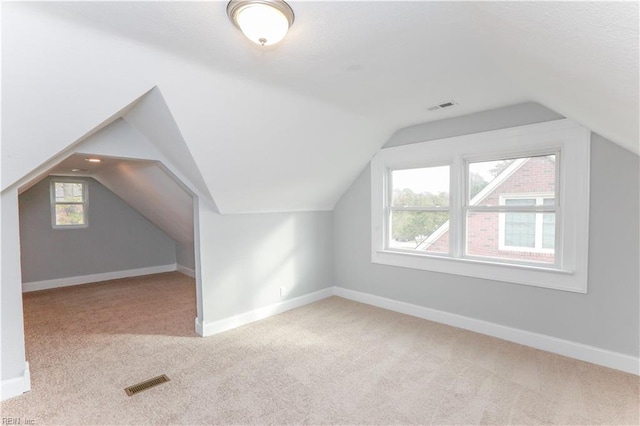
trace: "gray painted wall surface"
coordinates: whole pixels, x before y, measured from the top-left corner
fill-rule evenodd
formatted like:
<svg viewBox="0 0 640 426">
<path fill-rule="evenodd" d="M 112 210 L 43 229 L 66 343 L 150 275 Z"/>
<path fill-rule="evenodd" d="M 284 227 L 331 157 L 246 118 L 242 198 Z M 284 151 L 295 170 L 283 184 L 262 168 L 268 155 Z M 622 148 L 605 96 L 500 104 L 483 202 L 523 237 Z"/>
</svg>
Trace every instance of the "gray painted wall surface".
<svg viewBox="0 0 640 426">
<path fill-rule="evenodd" d="M 186 246 L 176 243 L 176 262 L 177 264 L 190 269 L 195 269 L 195 258 L 194 249 L 193 245 Z"/>
<path fill-rule="evenodd" d="M 19 196 L 19 211 L 21 246 L 22 282 L 30 282 L 163 265 L 176 263 L 176 246 L 173 240 L 102 185 L 93 179 L 88 179 L 89 227 L 81 229 L 53 229 L 51 225 L 50 188 L 50 178 L 46 178 Z"/>
<path fill-rule="evenodd" d="M 529 102 L 463 116 L 419 124 L 400 129 L 394 133 L 384 146 L 389 147 L 445 138 L 480 132 L 550 121 L 564 118 L 563 116 L 536 103 Z"/>
<path fill-rule="evenodd" d="M 201 260 L 204 271 L 203 287 L 204 323 L 229 317 L 282 301 L 311 293 L 332 286 L 333 254 L 333 221 L 331 212 L 297 212 L 292 213 L 239 214 L 235 215 L 211 215 L 205 220 L 201 215 L 201 226 L 204 233 L 201 237 L 202 245 L 206 240 L 206 249 Z M 287 296 L 281 297 L 279 291 L 280 287 L 287 288 Z"/>
<path fill-rule="evenodd" d="M 638 156 L 592 133 L 591 162 L 590 232 L 588 295 L 561 291 L 371 263 L 370 168 L 366 168 L 334 209 L 334 241 L 335 285 L 354 290 L 564 339 L 634 356 L 639 355 L 640 277 L 638 266 L 640 225 L 639 180 L 640 165 Z M 401 131 L 391 138 L 390 145 L 436 139 L 459 134 L 459 129 L 464 128 L 470 133 L 497 128 L 496 123 L 504 127 L 526 124 L 527 118 L 522 116 L 523 111 L 539 111 L 553 119 L 561 117 L 530 105 L 481 113 L 482 120 L 476 120 L 477 116 L 461 117 L 433 124 L 434 134 L 430 133 L 431 126 L 426 124 Z M 533 123 L 540 118 L 540 114 L 532 114 Z"/>
</svg>

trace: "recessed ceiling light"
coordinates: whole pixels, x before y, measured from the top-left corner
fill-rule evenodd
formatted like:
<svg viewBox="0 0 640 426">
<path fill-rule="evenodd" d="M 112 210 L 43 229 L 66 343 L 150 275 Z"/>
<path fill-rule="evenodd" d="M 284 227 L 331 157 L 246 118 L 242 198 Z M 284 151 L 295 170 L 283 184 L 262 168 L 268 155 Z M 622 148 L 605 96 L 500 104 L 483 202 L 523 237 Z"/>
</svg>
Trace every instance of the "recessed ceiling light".
<svg viewBox="0 0 640 426">
<path fill-rule="evenodd" d="M 96 163 L 102 162 L 101 161 L 101 159 L 97 158 L 87 158 L 84 160 L 89 162 Z"/>
<path fill-rule="evenodd" d="M 265 46 L 275 44 L 281 41 L 286 35 L 294 20 L 294 13 L 290 6 L 283 0 L 231 0 L 227 6 L 227 13 L 229 18 L 235 26 L 239 28 L 252 42 Z"/>
<path fill-rule="evenodd" d="M 87 169 L 85 169 L 75 168 L 70 170 L 73 172 L 84 172 L 89 170 Z"/>
</svg>

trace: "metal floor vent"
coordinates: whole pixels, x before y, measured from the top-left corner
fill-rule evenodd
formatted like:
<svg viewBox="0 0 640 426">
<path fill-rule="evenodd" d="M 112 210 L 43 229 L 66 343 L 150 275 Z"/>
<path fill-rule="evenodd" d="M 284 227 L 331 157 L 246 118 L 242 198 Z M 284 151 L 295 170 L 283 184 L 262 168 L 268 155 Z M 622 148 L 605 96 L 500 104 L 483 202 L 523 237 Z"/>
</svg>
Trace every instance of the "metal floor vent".
<svg viewBox="0 0 640 426">
<path fill-rule="evenodd" d="M 125 391 L 128 396 L 131 396 L 135 394 L 164 383 L 165 383 L 171 380 L 164 374 L 153 378 L 132 386 L 125 388 Z"/>
</svg>

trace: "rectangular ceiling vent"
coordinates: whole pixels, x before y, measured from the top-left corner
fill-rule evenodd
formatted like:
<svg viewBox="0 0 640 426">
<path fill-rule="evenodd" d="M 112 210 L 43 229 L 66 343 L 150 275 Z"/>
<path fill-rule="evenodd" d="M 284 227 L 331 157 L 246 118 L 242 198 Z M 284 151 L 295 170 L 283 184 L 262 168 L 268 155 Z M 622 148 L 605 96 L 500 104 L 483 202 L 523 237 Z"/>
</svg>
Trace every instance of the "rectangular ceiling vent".
<svg viewBox="0 0 640 426">
<path fill-rule="evenodd" d="M 131 396 L 135 394 L 167 382 L 171 380 L 167 376 L 163 374 L 163 375 L 153 378 L 132 386 L 125 388 L 125 391 L 128 396 Z"/>
<path fill-rule="evenodd" d="M 452 101 L 443 102 L 432 106 L 427 108 L 428 111 L 435 111 L 443 109 L 452 107 L 458 104 L 456 102 L 452 100 Z"/>
</svg>

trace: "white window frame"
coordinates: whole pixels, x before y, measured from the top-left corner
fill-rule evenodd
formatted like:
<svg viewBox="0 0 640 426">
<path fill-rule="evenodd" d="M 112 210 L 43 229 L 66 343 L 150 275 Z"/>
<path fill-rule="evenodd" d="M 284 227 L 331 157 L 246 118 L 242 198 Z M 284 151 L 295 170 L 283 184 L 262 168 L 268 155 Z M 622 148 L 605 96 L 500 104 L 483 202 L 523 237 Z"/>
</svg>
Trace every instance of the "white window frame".
<svg viewBox="0 0 640 426">
<path fill-rule="evenodd" d="M 534 253 L 553 254 L 556 249 L 543 248 L 543 212 L 536 212 L 535 215 L 534 229 L 535 240 L 534 247 L 530 247 L 510 246 L 506 245 L 506 214 L 501 212 L 499 215 L 499 243 L 498 250 L 503 251 L 529 253 Z M 545 199 L 555 199 L 555 193 L 516 193 L 512 194 L 500 194 L 499 199 L 500 205 L 505 205 L 507 199 L 534 199 L 537 206 L 542 206 Z"/>
<path fill-rule="evenodd" d="M 371 256 L 374 263 L 447 273 L 587 294 L 589 195 L 590 131 L 567 118 L 554 121 L 382 149 L 371 160 L 371 197 L 372 239 Z M 469 162 L 550 154 L 556 152 L 561 161 L 557 161 L 556 190 L 556 227 L 555 264 L 547 264 L 465 256 L 465 230 L 467 207 L 467 171 Z M 388 249 L 389 171 L 396 169 L 425 167 L 434 164 L 451 164 L 450 222 L 449 226 L 450 254 L 445 256 L 416 251 Z"/>
<path fill-rule="evenodd" d="M 88 218 L 88 181 L 85 179 L 81 179 L 58 177 L 52 177 L 50 183 L 50 193 L 51 215 L 51 223 L 53 229 L 81 229 L 89 227 Z M 72 224 L 68 225 L 60 225 L 56 223 L 56 204 L 79 204 L 83 205 L 83 218 L 84 223 L 79 225 Z M 83 191 L 82 202 L 56 202 L 55 185 L 57 183 L 78 183 L 82 184 Z"/>
</svg>

